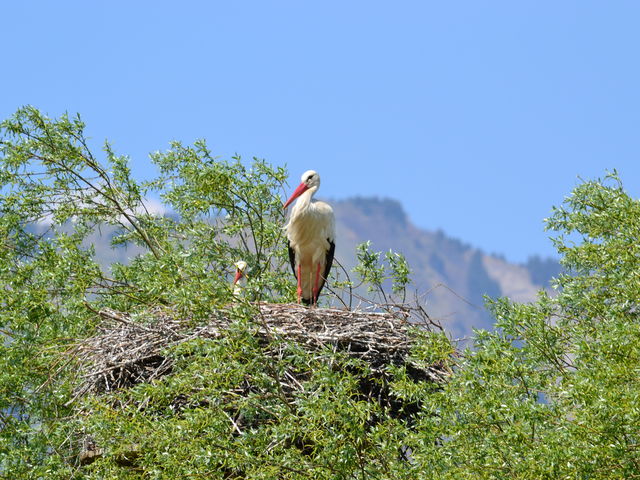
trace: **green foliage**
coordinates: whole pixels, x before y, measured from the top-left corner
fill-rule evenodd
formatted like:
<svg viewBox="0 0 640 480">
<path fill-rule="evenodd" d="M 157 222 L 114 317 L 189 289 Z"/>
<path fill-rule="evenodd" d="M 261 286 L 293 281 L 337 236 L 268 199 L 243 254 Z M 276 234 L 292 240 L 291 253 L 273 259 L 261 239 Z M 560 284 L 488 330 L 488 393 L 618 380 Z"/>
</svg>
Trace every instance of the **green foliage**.
<svg viewBox="0 0 640 480">
<path fill-rule="evenodd" d="M 57 120 L 48 119 L 33 108 L 27 106 L 2 124 L 2 228 L 15 244 L 16 254 L 30 256 L 65 237 L 67 248 L 90 260 L 92 256 L 85 239 L 96 230 L 106 226 L 114 227 L 113 246 L 136 244 L 146 251 L 128 265 L 111 265 L 111 271 L 102 273 L 94 266 L 85 288 L 100 296 L 101 305 L 128 310 L 157 303 L 176 305 L 192 313 L 196 311 L 204 315 L 213 307 L 230 300 L 229 282 L 225 275 L 212 275 L 207 272 L 228 272 L 236 260 L 243 259 L 251 266 L 252 289 L 268 299 L 290 294 L 289 284 L 273 273 L 284 263 L 286 255 L 282 246 L 283 215 L 279 194 L 287 173 L 281 168 L 275 169 L 257 158 L 248 169 L 238 156 L 229 162 L 214 159 L 202 140 L 189 148 L 175 142 L 168 152 L 152 154 L 151 158 L 161 171 L 157 180 L 142 184 L 132 178 L 126 157 L 116 155 L 107 143 L 104 148 L 106 159 L 105 165 L 100 164 L 88 148 L 80 119 L 64 116 Z M 151 214 L 144 199 L 159 196 L 179 214 L 179 218 Z M 40 238 L 29 229 L 35 224 L 48 225 L 48 231 Z"/>
<path fill-rule="evenodd" d="M 357 246 L 357 257 L 358 263 L 354 269 L 354 273 L 358 274 L 364 284 L 366 284 L 369 292 L 377 292 L 386 304 L 390 301 L 385 290 L 385 282 L 390 281 L 393 294 L 401 295 L 400 303 L 404 303 L 406 296 L 406 289 L 410 281 L 410 268 L 405 258 L 402 254 L 391 251 L 386 252 L 384 257 L 386 261 L 386 265 L 381 262 L 380 258 L 383 253 L 371 251 L 371 241 L 366 241 Z"/>
<path fill-rule="evenodd" d="M 497 322 L 495 331 L 477 331 L 472 348 L 457 353 L 445 334 L 415 329 L 412 364 L 441 366 L 452 373 L 446 385 L 415 381 L 404 366 L 389 365 L 385 377 L 372 377 L 368 366 L 328 349 L 313 354 L 275 337 L 266 344 L 253 335 L 258 319 L 246 298 L 291 302 L 295 295 L 287 270 L 280 192 L 286 173 L 256 159 L 249 168 L 237 157 L 228 162 L 214 158 L 202 141 L 188 147 L 175 142 L 168 151 L 150 156 L 160 172 L 155 180 L 143 184 L 132 178 L 126 157 L 116 155 L 107 143 L 102 163 L 89 150 L 80 117 L 47 118 L 29 106 L 1 124 L 0 139 L 0 425 L 0 476 L 15 479 L 193 478 L 436 479 L 635 478 L 640 470 L 640 305 L 640 203 L 626 194 L 616 174 L 579 185 L 547 221 L 566 270 L 556 281 L 555 295 L 541 292 L 537 301 L 527 305 L 496 298 L 488 304 Z M 170 375 L 107 394 L 88 394 L 74 399 L 78 367 L 67 354 L 73 345 L 98 331 L 96 310 L 107 307 L 139 314 L 163 304 L 194 319 L 194 325 L 233 300 L 237 322 L 217 340 L 196 339 L 168 348 L 165 354 L 175 360 Z M 404 299 L 410 271 L 401 254 L 372 252 L 368 243 L 359 246 L 357 274 L 387 301 L 386 286 Z M 103 267 L 97 263 L 88 238 L 106 226 L 112 229 L 114 247 L 136 245 L 131 262 Z M 233 263 L 242 258 L 250 264 L 249 283 L 243 298 L 234 298 L 230 283 Z M 80 445 L 85 438 L 92 438 L 104 452 L 90 465 L 79 465 Z M 144 199 L 161 198 L 177 215 L 153 215 Z M 363 395 L 363 384 L 387 393 L 403 408 L 394 410 L 374 395 Z M 298 379 L 294 391 L 284 391 L 285 377 Z"/>
<path fill-rule="evenodd" d="M 279 273 L 287 257 L 282 236 L 283 212 L 279 194 L 287 173 L 256 159 L 249 168 L 238 157 L 229 162 L 214 159 L 202 141 L 189 148 L 174 142 L 168 152 L 151 155 L 161 173 L 156 180 L 143 184 L 132 178 L 126 157 L 116 155 L 108 143 L 104 148 L 104 162 L 99 161 L 88 147 L 81 118 L 66 115 L 51 120 L 32 107 L 25 107 L 0 125 L 0 332 L 3 337 L 0 355 L 0 471 L 26 471 L 37 465 L 43 478 L 53 478 L 48 470 L 52 461 L 71 468 L 72 446 L 68 423 L 55 421 L 73 413 L 69 405 L 72 368 L 63 353 L 76 341 L 94 332 L 97 310 L 107 307 L 134 313 L 159 304 L 169 305 L 198 319 L 234 299 L 230 283 L 234 262 L 243 258 L 252 268 L 245 298 L 288 301 L 294 297 L 290 280 Z M 137 244 L 139 252 L 126 264 L 114 264 L 104 270 L 96 261 L 89 237 L 104 228 L 111 229 L 114 247 Z M 156 215 L 149 211 L 145 199 L 160 196 L 179 213 L 181 217 Z M 58 456 L 50 455 L 51 448 L 68 450 Z"/>
<path fill-rule="evenodd" d="M 637 241 L 640 225 L 640 202 L 626 195 L 617 176 L 613 173 L 607 179 L 582 183 L 546 223 L 557 234 L 554 240 L 567 271 L 557 281 L 556 296 L 541 292 L 537 303 L 517 304 L 505 299 L 491 301 L 489 306 L 497 320 L 495 332 L 477 332 L 474 349 L 465 351 L 456 373 L 442 391 L 433 395 L 429 403 L 432 413 L 421 427 L 433 432 L 443 442 L 436 450 L 416 452 L 416 460 L 432 455 L 433 469 L 443 478 L 558 478 L 622 479 L 635 478 L 640 470 L 640 385 L 639 378 L 640 330 L 637 311 L 640 294 L 640 246 Z"/>
<path fill-rule="evenodd" d="M 174 354 L 180 359 L 175 373 L 162 382 L 141 385 L 114 395 L 112 402 L 127 404 L 125 409 L 115 408 L 100 401 L 86 405 L 88 421 L 82 423 L 111 454 L 108 458 L 85 468 L 87 478 L 103 478 L 123 468 L 118 466 L 119 457 L 130 451 L 139 452 L 138 467 L 154 478 L 232 478 L 236 475 L 249 478 L 338 478 L 349 472 L 364 472 L 360 477 L 409 473 L 413 468 L 398 458 L 398 446 L 405 431 L 401 423 L 385 416 L 382 406 L 358 396 L 359 378 L 349 370 L 365 367 L 329 351 L 311 357 L 293 345 L 272 345 L 283 349 L 281 358 L 274 362 L 252 336 L 249 324 L 244 323 L 219 342 L 197 340 L 183 345 Z M 284 397 L 278 378 L 301 373 L 307 374 L 303 389 L 290 396 Z M 381 419 L 372 430 L 371 422 L 376 417 Z"/>
</svg>

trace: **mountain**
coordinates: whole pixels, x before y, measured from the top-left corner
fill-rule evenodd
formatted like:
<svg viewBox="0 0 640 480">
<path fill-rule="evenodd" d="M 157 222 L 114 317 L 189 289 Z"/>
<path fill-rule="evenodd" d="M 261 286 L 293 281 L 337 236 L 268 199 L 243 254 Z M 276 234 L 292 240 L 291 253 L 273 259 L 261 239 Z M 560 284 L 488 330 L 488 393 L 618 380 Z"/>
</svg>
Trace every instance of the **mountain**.
<svg viewBox="0 0 640 480">
<path fill-rule="evenodd" d="M 493 320 L 483 306 L 485 294 L 491 297 L 506 296 L 515 301 L 526 302 L 534 300 L 538 291 L 543 288 L 548 288 L 549 280 L 560 272 L 560 266 L 556 260 L 533 257 L 524 265 L 510 263 L 497 255 L 489 255 L 440 231 L 431 231 L 420 229 L 411 223 L 399 202 L 389 199 L 355 197 L 350 199 L 330 202 L 334 209 L 337 225 L 336 257 L 349 271 L 355 264 L 355 249 L 357 244 L 367 240 L 371 241 L 373 250 L 380 251 L 392 250 L 404 254 L 412 270 L 411 278 L 418 294 L 426 304 L 426 309 L 430 316 L 439 320 L 454 337 L 468 336 L 472 328 L 491 328 Z"/>
</svg>

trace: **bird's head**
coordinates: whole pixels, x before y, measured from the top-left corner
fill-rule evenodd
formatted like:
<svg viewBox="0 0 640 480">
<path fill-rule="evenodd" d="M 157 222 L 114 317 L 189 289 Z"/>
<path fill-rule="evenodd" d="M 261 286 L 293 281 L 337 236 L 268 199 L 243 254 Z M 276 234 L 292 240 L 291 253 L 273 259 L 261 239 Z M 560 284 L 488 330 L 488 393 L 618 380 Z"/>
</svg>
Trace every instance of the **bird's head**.
<svg viewBox="0 0 640 480">
<path fill-rule="evenodd" d="M 320 176 L 316 171 L 312 170 L 308 170 L 302 174 L 301 178 L 301 182 L 293 193 L 285 203 L 283 207 L 286 209 L 295 199 L 308 190 L 312 189 L 317 190 L 320 185 Z"/>
<path fill-rule="evenodd" d="M 234 264 L 236 268 L 236 272 L 235 277 L 233 282 L 234 286 L 241 278 L 246 277 L 247 264 L 245 261 L 241 260 L 234 263 Z"/>
</svg>

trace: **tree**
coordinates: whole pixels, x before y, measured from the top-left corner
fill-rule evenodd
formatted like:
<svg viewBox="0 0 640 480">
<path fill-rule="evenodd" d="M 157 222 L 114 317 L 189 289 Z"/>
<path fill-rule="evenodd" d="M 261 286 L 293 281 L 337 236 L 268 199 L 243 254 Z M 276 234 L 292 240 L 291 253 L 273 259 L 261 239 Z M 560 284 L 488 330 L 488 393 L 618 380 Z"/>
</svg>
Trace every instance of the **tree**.
<svg viewBox="0 0 640 480">
<path fill-rule="evenodd" d="M 28 106 L 0 125 L 0 329 L 4 339 L 0 354 L 0 474 L 13 478 L 482 478 L 634 478 L 640 470 L 638 429 L 640 412 L 638 299 L 640 295 L 640 203 L 627 195 L 615 173 L 602 180 L 582 183 L 547 222 L 564 265 L 553 296 L 541 292 L 537 303 L 517 304 L 505 299 L 487 299 L 497 324 L 494 331 L 477 331 L 472 348 L 458 352 L 444 333 L 417 328 L 408 333 L 401 361 L 373 364 L 338 348 L 339 341 L 308 348 L 308 343 L 270 332 L 263 312 L 252 299 L 267 301 L 283 311 L 296 295 L 287 270 L 280 192 L 287 172 L 255 159 L 249 168 L 238 157 L 229 162 L 214 158 L 202 141 L 188 147 L 178 143 L 150 157 L 160 172 L 154 181 L 138 182 L 130 175 L 127 158 L 114 153 L 106 143 L 102 162 L 89 149 L 80 117 L 50 119 Z M 87 345 L 105 345 L 113 332 L 139 332 L 155 355 L 116 390 L 84 390 Z M 390 278 L 396 295 L 405 296 L 409 270 L 401 255 L 386 254 L 387 269 L 379 265 L 380 254 L 361 246 L 357 272 L 388 303 L 382 284 Z M 100 267 L 88 239 L 95 231 L 112 228 L 114 246 L 137 245 L 131 262 Z M 229 285 L 232 265 L 241 258 L 252 266 L 247 293 L 236 299 Z M 158 216 L 147 211 L 145 199 L 155 195 L 171 206 L 176 216 Z M 213 338 L 195 334 L 214 320 L 227 322 L 223 333 Z M 426 381 L 420 375 L 436 365 L 447 381 Z M 114 376 L 114 365 L 101 373 Z"/>
<path fill-rule="evenodd" d="M 69 447 L 67 422 L 54 421 L 70 414 L 71 410 L 66 404 L 73 389 L 64 352 L 74 342 L 96 331 L 96 310 L 111 308 L 136 314 L 156 305 L 168 305 L 198 320 L 233 299 L 226 274 L 240 258 L 252 265 L 250 289 L 261 295 L 261 300 L 292 300 L 293 289 L 279 271 L 287 256 L 282 241 L 283 214 L 278 194 L 286 177 L 284 168 L 275 169 L 257 158 L 247 168 L 237 156 L 231 163 L 214 159 L 203 141 L 189 147 L 175 142 L 168 151 L 150 156 L 160 172 L 155 181 L 140 183 L 132 178 L 126 157 L 117 155 L 107 142 L 104 147 L 105 162 L 100 162 L 89 149 L 81 118 L 65 115 L 53 121 L 29 106 L 2 123 L 0 141 L 0 279 L 2 292 L 0 318 L 3 338 L 0 379 L 3 451 L 8 453 L 0 463 L 0 471 L 26 470 L 50 463 L 64 464 L 69 452 L 51 455 L 51 448 Z M 101 270 L 87 237 L 104 227 L 113 229 L 113 245 L 138 245 L 142 251 L 129 264 L 116 264 Z M 178 214 L 179 218 L 152 215 L 146 208 L 145 197 L 156 194 Z"/>
<path fill-rule="evenodd" d="M 262 326 L 262 313 L 250 299 L 280 303 L 293 301 L 295 294 L 286 263 L 282 206 L 279 193 L 287 174 L 256 159 L 248 168 L 236 157 L 231 163 L 214 158 L 202 141 L 189 148 L 175 142 L 169 151 L 150 156 L 160 172 L 157 179 L 142 184 L 131 177 L 127 158 L 116 154 L 107 143 L 103 162 L 90 151 L 79 116 L 50 119 L 28 106 L 3 123 L 0 139 L 0 226 L 2 238 L 0 278 L 3 293 L 0 323 L 5 338 L 0 359 L 0 409 L 2 413 L 0 471 L 14 478 L 134 478 L 142 474 L 163 478 L 242 476 L 312 478 L 412 468 L 398 455 L 402 422 L 389 412 L 401 406 L 371 400 L 374 391 L 388 396 L 389 386 L 376 384 L 392 377 L 375 375 L 367 363 L 329 347 L 312 352 L 275 335 L 267 342 L 255 332 Z M 82 395 L 84 357 L 77 350 L 107 330 L 101 312 L 126 312 L 126 317 L 115 317 L 142 330 L 159 330 L 158 317 L 180 319 L 180 333 L 170 321 L 156 358 L 172 359 L 161 378 L 143 383 L 137 379 L 116 391 L 92 391 Z M 136 245 L 135 256 L 127 263 L 100 268 L 88 239 L 97 230 L 109 228 L 114 246 Z M 223 311 L 233 321 L 217 341 L 186 334 L 181 342 L 168 341 L 173 336 L 196 331 Z M 232 266 L 239 258 L 251 265 L 250 280 L 241 298 L 234 298 L 230 284 Z M 173 216 L 155 216 L 146 209 L 145 198 L 158 194 L 177 214 Z M 82 454 L 88 447 L 107 452 L 90 464 Z M 395 270 L 406 275 L 401 259 L 390 254 Z M 112 376 L 113 365 L 103 373 Z"/>
<path fill-rule="evenodd" d="M 547 227 L 556 233 L 554 241 L 566 271 L 557 279 L 555 297 L 540 291 L 538 302 L 520 305 L 503 299 L 489 301 L 489 306 L 497 321 L 493 332 L 477 331 L 473 350 L 467 350 L 454 375 L 443 389 L 432 396 L 416 440 L 427 432 L 443 440 L 440 446 L 416 450 L 416 461 L 431 465 L 438 478 L 621 478 L 636 478 L 640 471 L 640 388 L 638 364 L 640 341 L 637 307 L 640 290 L 640 202 L 627 195 L 615 171 L 603 180 L 585 182 L 577 188 L 547 221 Z"/>
</svg>

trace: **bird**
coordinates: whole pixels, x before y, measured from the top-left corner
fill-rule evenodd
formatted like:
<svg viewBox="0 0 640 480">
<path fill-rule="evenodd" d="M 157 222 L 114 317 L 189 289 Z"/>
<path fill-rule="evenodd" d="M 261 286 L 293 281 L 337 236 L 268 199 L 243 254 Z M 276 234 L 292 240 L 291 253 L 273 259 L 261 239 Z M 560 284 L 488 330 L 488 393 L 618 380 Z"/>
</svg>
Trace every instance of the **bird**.
<svg viewBox="0 0 640 480">
<path fill-rule="evenodd" d="M 320 185 L 320 176 L 315 170 L 308 170 L 302 174 L 301 182 L 283 206 L 285 210 L 293 201 L 297 199 L 285 228 L 288 242 L 289 258 L 294 275 L 297 280 L 297 292 L 298 302 L 307 305 L 317 305 L 317 300 L 331 269 L 335 250 L 335 219 L 331 206 L 324 202 L 311 200 Z"/>
<path fill-rule="evenodd" d="M 236 268 L 235 276 L 233 282 L 233 292 L 234 296 L 239 296 L 243 289 L 246 284 L 247 277 L 246 275 L 247 263 L 241 259 L 233 264 Z"/>
</svg>

